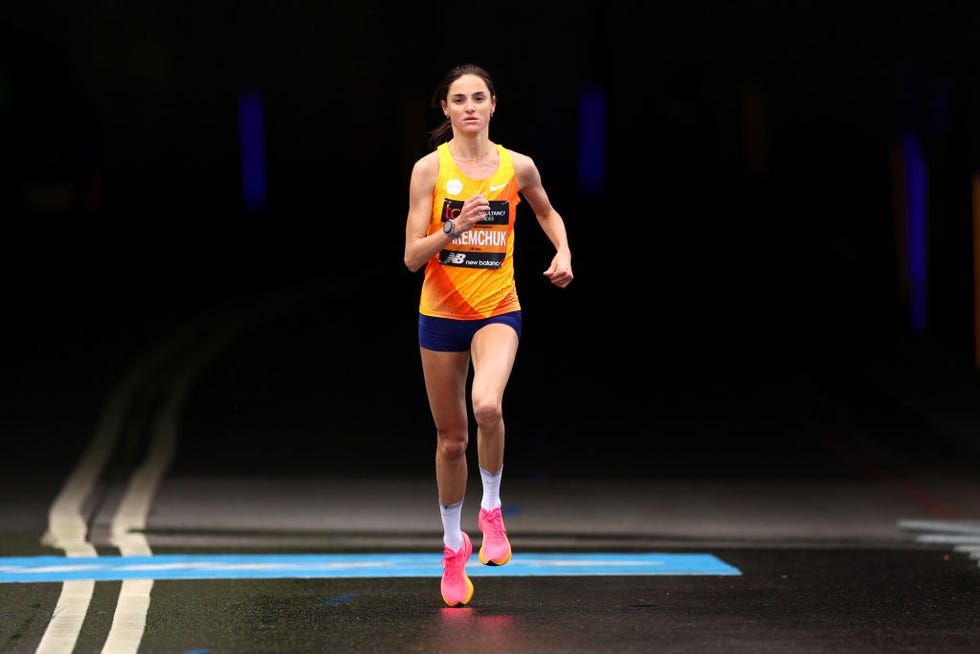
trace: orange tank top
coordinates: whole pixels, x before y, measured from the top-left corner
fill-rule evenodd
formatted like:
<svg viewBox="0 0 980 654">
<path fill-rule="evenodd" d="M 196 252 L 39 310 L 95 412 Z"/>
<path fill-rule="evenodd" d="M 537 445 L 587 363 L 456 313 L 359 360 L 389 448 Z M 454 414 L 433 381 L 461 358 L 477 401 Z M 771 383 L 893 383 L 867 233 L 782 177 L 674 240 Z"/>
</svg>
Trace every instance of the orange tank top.
<svg viewBox="0 0 980 654">
<path fill-rule="evenodd" d="M 483 221 L 455 239 L 428 261 L 424 272 L 419 311 L 428 316 L 466 320 L 486 318 L 521 309 L 513 269 L 514 233 L 517 206 L 520 200 L 514 166 L 508 150 L 497 143 L 499 166 L 489 179 L 480 180 L 472 179 L 460 171 L 450 154 L 447 142 L 438 146 L 439 172 L 433 194 L 433 209 L 428 234 L 442 230 L 445 220 L 458 214 L 465 199 L 477 193 L 485 194 L 491 207 Z"/>
</svg>

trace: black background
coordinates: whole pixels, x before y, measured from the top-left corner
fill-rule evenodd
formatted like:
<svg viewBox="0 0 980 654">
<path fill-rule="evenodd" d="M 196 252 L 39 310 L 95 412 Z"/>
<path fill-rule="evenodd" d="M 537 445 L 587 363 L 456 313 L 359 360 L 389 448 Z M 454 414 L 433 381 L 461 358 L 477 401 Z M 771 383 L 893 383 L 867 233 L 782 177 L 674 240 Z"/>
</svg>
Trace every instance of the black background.
<svg viewBox="0 0 980 654">
<path fill-rule="evenodd" d="M 727 392 L 775 385 L 789 369 L 804 369 L 831 381 L 887 360 L 925 357 L 971 379 L 975 371 L 971 184 L 980 150 L 976 3 L 697 2 L 679 4 L 617 2 L 459 4 L 342 2 L 216 2 L 66 3 L 43 1 L 7 6 L 0 17 L 0 207 L 12 377 L 78 351 L 125 341 L 148 345 L 181 320 L 240 296 L 308 282 L 347 290 L 323 302 L 323 321 L 357 326 L 314 347 L 346 352 L 375 368 L 382 398 L 398 387 L 421 393 L 414 329 L 420 279 L 402 266 L 409 173 L 441 115 L 430 105 L 431 93 L 449 66 L 471 61 L 489 68 L 499 92 L 491 139 L 532 156 L 569 230 L 576 281 L 560 292 L 542 278 L 551 250 L 524 204 L 519 218 L 517 267 L 526 327 L 512 392 L 524 394 L 575 384 L 586 411 L 609 417 L 629 411 L 703 410 Z M 925 332 L 911 330 L 901 235 L 900 166 L 903 136 L 918 137 L 928 169 L 928 320 Z M 242 92 L 262 95 L 269 203 L 257 212 L 243 205 L 237 111 Z M 579 93 L 599 87 L 607 100 L 605 185 L 589 193 L 577 181 Z M 328 374 L 309 382 L 329 386 Z"/>
</svg>

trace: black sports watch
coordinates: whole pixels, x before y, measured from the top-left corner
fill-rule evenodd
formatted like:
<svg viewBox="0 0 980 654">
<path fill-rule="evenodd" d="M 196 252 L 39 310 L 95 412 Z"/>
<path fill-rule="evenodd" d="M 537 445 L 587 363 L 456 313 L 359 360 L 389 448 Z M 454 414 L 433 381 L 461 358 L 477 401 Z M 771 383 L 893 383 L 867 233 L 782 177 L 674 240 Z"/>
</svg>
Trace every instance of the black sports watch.
<svg viewBox="0 0 980 654">
<path fill-rule="evenodd" d="M 444 233 L 454 238 L 459 237 L 457 236 L 461 235 L 455 232 L 455 224 L 453 219 L 447 218 L 444 223 L 443 228 Z"/>
</svg>

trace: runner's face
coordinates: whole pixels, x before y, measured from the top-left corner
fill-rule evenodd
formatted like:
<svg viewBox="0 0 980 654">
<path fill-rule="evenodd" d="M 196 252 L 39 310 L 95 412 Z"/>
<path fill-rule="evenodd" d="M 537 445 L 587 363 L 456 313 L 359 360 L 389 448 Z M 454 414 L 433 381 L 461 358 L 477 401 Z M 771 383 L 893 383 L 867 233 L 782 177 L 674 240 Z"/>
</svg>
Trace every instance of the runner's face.
<svg viewBox="0 0 980 654">
<path fill-rule="evenodd" d="M 495 104 L 483 79 L 475 75 L 468 74 L 460 77 L 450 85 L 446 100 L 442 104 L 445 115 L 449 118 L 456 129 L 468 133 L 478 132 L 488 126 Z"/>
</svg>

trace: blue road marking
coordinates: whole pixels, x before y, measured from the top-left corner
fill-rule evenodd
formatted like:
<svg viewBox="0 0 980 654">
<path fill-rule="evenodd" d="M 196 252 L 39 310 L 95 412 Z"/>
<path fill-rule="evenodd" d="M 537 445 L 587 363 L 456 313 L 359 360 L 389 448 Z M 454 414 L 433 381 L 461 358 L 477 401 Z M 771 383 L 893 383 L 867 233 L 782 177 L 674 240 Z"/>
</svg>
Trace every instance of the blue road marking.
<svg viewBox="0 0 980 654">
<path fill-rule="evenodd" d="M 342 605 L 353 599 L 357 597 L 357 593 L 356 592 L 352 593 L 347 593 L 330 599 L 322 603 L 321 606 L 329 607 Z"/>
<path fill-rule="evenodd" d="M 0 583 L 59 582 L 82 580 L 109 581 L 132 579 L 215 579 L 409 577 L 440 577 L 442 572 L 441 557 L 436 554 L 267 554 L 245 555 L 189 555 L 169 554 L 146 556 L 61 557 L 53 556 L 0 558 Z M 474 557 L 467 566 L 469 576 L 625 576 L 648 575 L 741 575 L 740 571 L 710 554 L 687 553 L 527 553 L 515 557 L 505 566 L 484 566 Z"/>
</svg>

